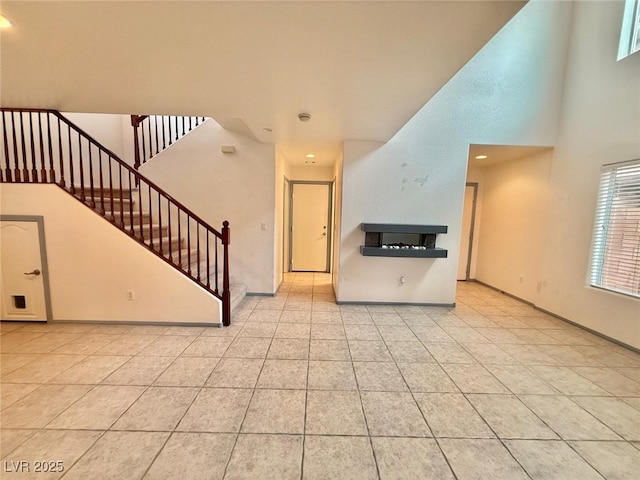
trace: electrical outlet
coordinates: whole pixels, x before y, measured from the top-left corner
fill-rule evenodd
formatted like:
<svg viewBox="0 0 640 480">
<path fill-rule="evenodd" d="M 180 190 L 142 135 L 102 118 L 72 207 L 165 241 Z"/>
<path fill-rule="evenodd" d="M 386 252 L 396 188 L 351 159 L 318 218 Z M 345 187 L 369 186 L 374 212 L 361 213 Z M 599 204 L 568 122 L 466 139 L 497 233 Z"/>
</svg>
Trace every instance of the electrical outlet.
<svg viewBox="0 0 640 480">
<path fill-rule="evenodd" d="M 400 284 L 404 285 L 406 281 L 405 277 L 403 276 L 401 276 L 400 279 Z"/>
<path fill-rule="evenodd" d="M 519 283 L 522 284 L 524 280 L 524 276 L 522 275 L 520 275 L 519 278 Z"/>
<path fill-rule="evenodd" d="M 127 293 L 127 300 L 132 301 L 136 300 L 135 299 L 135 294 L 133 290 L 128 290 Z"/>
</svg>

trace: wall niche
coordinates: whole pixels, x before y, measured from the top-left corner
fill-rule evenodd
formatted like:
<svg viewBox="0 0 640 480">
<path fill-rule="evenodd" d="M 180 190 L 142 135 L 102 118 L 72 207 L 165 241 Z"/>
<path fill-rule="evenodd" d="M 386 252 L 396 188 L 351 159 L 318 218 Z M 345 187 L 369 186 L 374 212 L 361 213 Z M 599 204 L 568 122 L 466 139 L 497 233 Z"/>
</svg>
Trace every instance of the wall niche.
<svg viewBox="0 0 640 480">
<path fill-rule="evenodd" d="M 362 223 L 361 230 L 365 232 L 365 243 L 360 247 L 361 255 L 367 256 L 430 258 L 447 258 L 448 250 L 436 247 L 437 235 L 447 233 L 448 227 L 441 225 L 382 224 Z"/>
</svg>

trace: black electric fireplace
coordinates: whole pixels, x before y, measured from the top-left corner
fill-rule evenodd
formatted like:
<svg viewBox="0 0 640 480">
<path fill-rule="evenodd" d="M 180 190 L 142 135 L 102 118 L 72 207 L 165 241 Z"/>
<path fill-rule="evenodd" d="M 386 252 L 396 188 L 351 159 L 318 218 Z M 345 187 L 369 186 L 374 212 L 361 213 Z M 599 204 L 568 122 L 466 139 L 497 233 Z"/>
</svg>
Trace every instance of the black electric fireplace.
<svg viewBox="0 0 640 480">
<path fill-rule="evenodd" d="M 436 247 L 437 234 L 447 234 L 448 227 L 440 225 L 380 224 L 362 223 L 361 228 L 365 233 L 365 243 L 361 248 L 361 255 L 368 256 L 405 257 L 430 258 L 447 258 L 447 250 Z"/>
</svg>

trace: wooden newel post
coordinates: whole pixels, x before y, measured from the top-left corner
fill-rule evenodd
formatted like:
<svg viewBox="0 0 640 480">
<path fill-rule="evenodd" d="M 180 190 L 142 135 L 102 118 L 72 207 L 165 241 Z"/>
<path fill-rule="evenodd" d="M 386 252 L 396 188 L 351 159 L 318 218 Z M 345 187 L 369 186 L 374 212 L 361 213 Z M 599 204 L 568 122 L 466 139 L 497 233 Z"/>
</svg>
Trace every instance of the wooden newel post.
<svg viewBox="0 0 640 480">
<path fill-rule="evenodd" d="M 223 257 L 223 290 L 222 294 L 223 312 L 223 326 L 230 326 L 231 316 L 231 298 L 229 274 L 229 259 L 228 246 L 230 242 L 230 235 L 229 222 L 224 220 L 222 231 Z"/>
<path fill-rule="evenodd" d="M 141 164 L 139 142 L 138 129 L 140 122 L 140 117 L 137 115 L 131 115 L 131 124 L 134 130 L 134 169 L 138 170 Z"/>
</svg>

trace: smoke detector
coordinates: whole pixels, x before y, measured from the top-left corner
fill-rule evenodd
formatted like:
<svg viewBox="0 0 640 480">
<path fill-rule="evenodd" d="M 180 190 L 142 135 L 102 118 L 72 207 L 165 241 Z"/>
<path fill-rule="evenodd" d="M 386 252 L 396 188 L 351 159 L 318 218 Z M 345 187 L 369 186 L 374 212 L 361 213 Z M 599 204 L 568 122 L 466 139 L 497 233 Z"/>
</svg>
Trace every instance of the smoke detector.
<svg viewBox="0 0 640 480">
<path fill-rule="evenodd" d="M 301 122 L 306 122 L 310 121 L 311 117 L 311 115 L 307 113 L 300 113 L 299 112 L 298 117 Z"/>
</svg>

